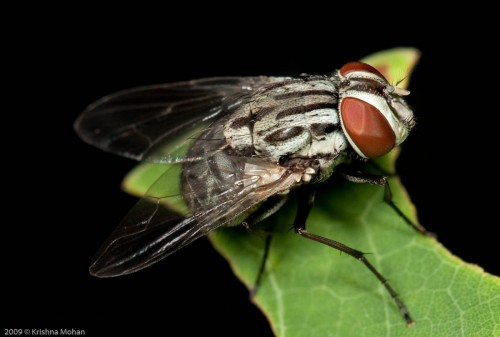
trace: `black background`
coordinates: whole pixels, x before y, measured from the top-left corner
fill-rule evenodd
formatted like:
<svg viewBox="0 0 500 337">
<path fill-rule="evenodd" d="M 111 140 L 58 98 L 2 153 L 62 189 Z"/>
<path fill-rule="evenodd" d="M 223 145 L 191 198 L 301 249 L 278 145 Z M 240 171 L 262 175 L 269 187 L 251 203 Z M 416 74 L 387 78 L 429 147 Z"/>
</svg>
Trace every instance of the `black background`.
<svg viewBox="0 0 500 337">
<path fill-rule="evenodd" d="M 384 49 L 400 46 L 413 46 L 421 49 L 422 57 L 412 77 L 410 102 L 418 118 L 418 126 L 404 144 L 398 167 L 399 174 L 417 208 L 421 224 L 437 234 L 442 244 L 465 261 L 478 264 L 491 273 L 499 275 L 498 257 L 496 187 L 498 183 L 496 126 L 498 87 L 493 85 L 498 75 L 497 56 L 489 50 L 491 42 L 478 42 L 476 36 L 489 33 L 486 27 L 473 31 L 459 20 L 450 25 L 423 16 L 414 22 L 400 17 L 371 21 L 367 26 L 354 19 L 342 24 L 333 16 L 327 18 L 274 16 L 232 20 L 206 18 L 201 22 L 181 14 L 175 24 L 167 19 L 180 13 L 173 9 L 164 9 L 165 17 L 151 20 L 140 15 L 80 19 L 67 13 L 63 20 L 41 20 L 21 36 L 13 36 L 6 70 L 15 77 L 9 85 L 7 102 L 14 104 L 6 114 L 4 133 L 13 132 L 4 144 L 7 172 L 4 177 L 6 194 L 2 265 L 3 313 L 1 321 L 8 328 L 85 329 L 88 334 L 191 336 L 200 333 L 222 336 L 269 336 L 271 332 L 265 318 L 248 300 L 248 292 L 231 273 L 227 264 L 211 247 L 206 239 L 200 240 L 163 261 L 137 274 L 115 279 L 105 280 L 90 277 L 87 268 L 94 253 L 136 199 L 121 192 L 119 185 L 123 176 L 134 166 L 134 162 L 95 149 L 81 142 L 72 129 L 72 123 L 85 106 L 104 95 L 128 87 L 211 76 L 238 75 L 296 75 L 300 73 L 329 73 L 344 63 Z"/>
</svg>

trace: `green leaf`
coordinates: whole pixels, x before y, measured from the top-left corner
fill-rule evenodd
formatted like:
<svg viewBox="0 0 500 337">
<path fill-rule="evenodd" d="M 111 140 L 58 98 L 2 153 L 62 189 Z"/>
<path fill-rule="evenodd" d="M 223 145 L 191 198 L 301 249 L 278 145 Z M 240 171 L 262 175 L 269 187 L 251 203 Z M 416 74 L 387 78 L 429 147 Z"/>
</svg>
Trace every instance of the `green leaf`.
<svg viewBox="0 0 500 337">
<path fill-rule="evenodd" d="M 407 225 L 383 200 L 383 187 L 355 184 L 331 178 L 321 186 L 316 202 L 307 222 L 308 231 L 339 241 L 349 246 L 370 253 L 366 256 L 390 282 L 407 306 L 416 322 L 415 326 L 407 327 L 394 302 L 384 288 L 362 263 L 333 249 L 298 236 L 290 229 L 297 205 L 292 198 L 278 213 L 261 223 L 259 227 L 273 229 L 273 237 L 263 278 L 254 301 L 268 318 L 273 330 L 277 336 L 440 336 L 500 336 L 500 278 L 486 273 L 478 266 L 467 264 L 451 254 L 434 239 L 420 235 Z M 264 237 L 237 227 L 224 229 L 211 233 L 209 237 L 215 248 L 226 258 L 237 277 L 250 289 L 254 286 L 264 251 Z M 408 75 L 418 59 L 420 53 L 412 48 L 397 48 L 375 54 L 362 60 L 378 68 L 391 83 L 409 79 Z M 141 164 L 125 178 L 123 187 L 130 193 L 140 196 L 169 166 L 163 165 Z M 390 182 L 396 203 L 405 214 L 416 222 L 415 210 L 398 178 L 391 178 Z M 377 161 L 378 165 L 388 171 L 393 171 L 397 150 Z M 408 82 L 402 82 L 397 85 L 404 88 Z"/>
<path fill-rule="evenodd" d="M 411 73 L 417 63 L 421 53 L 416 48 L 407 48 L 401 47 L 378 52 L 362 59 L 361 61 L 368 63 L 379 70 L 391 84 L 397 84 L 398 87 L 407 88 L 409 83 Z"/>
<path fill-rule="evenodd" d="M 293 221 L 295 205 L 287 205 L 285 209 L 266 221 L 268 226 L 276 225 L 265 271 L 255 302 L 268 318 L 276 336 L 439 336 L 500 336 L 500 279 L 486 273 L 479 267 L 465 263 L 450 253 L 434 239 L 422 236 L 409 227 L 383 200 L 383 187 L 333 181 L 324 186 L 308 219 L 308 231 L 333 239 L 370 254 L 366 256 L 390 282 L 407 306 L 416 322 L 415 326 L 407 327 L 394 302 L 384 288 L 364 265 L 347 255 L 298 236 L 289 230 Z M 262 259 L 264 240 L 243 230 L 227 229 L 209 235 L 216 248 L 229 262 L 234 272 L 249 289 L 253 286 Z M 396 202 L 403 212 L 414 218 L 414 209 L 398 179 L 391 177 L 390 182 Z"/>
</svg>

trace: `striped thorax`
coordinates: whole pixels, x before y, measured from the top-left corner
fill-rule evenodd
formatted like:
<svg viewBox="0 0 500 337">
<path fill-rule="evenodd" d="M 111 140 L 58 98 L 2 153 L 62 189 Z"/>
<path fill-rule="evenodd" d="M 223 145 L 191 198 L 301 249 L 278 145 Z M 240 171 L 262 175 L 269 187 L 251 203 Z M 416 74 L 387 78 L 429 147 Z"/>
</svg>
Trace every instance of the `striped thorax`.
<svg viewBox="0 0 500 337">
<path fill-rule="evenodd" d="M 275 162 L 284 156 L 323 157 L 342 151 L 347 146 L 340 127 L 337 106 L 337 88 L 335 83 L 328 78 L 315 76 L 296 79 L 288 79 L 278 84 L 258 90 L 251 98 L 248 104 L 240 108 L 226 124 L 224 128 L 224 134 L 230 146 L 237 151 L 261 156 Z"/>
</svg>

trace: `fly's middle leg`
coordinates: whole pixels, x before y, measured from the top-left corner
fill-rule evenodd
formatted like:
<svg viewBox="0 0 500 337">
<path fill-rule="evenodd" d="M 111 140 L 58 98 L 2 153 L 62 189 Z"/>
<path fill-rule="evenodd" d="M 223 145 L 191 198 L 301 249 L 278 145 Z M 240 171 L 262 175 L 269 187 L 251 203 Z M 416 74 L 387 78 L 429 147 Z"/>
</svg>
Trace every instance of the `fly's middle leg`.
<svg viewBox="0 0 500 337">
<path fill-rule="evenodd" d="M 395 302 L 401 314 L 408 325 L 412 325 L 414 321 L 411 316 L 409 311 L 396 292 L 390 285 L 387 280 L 366 258 L 364 253 L 334 240 L 318 235 L 311 233 L 306 230 L 306 221 L 314 202 L 315 194 L 315 190 L 313 186 L 309 185 L 304 188 L 304 192 L 299 195 L 299 205 L 295 220 L 293 225 L 296 233 L 303 237 L 320 243 L 336 249 L 349 255 L 363 263 L 376 277 L 384 286 Z"/>
</svg>

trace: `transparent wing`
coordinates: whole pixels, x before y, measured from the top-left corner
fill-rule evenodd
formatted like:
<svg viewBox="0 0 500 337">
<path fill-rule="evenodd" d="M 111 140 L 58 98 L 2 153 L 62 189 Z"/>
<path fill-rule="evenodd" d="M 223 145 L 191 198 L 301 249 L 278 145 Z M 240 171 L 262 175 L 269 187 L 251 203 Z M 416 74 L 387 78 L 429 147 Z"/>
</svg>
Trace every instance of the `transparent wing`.
<svg viewBox="0 0 500 337">
<path fill-rule="evenodd" d="M 132 273 L 155 263 L 215 229 L 236 222 L 240 222 L 262 202 L 279 192 L 287 190 L 296 184 L 296 179 L 290 171 L 261 159 L 242 157 L 226 157 L 235 165 L 245 168 L 245 172 L 236 177 L 233 169 L 220 173 L 218 180 L 219 185 L 216 194 L 185 216 L 180 215 L 172 211 L 172 203 L 183 202 L 180 196 L 169 196 L 168 191 L 162 196 L 159 194 L 169 189 L 171 175 L 168 171 L 154 183 L 146 195 L 132 209 L 99 250 L 90 268 L 92 274 L 99 277 L 111 277 Z M 203 187 L 195 181 L 190 184 L 193 190 Z M 265 180 L 264 176 L 273 176 L 273 180 Z M 198 181 L 202 185 L 202 178 Z"/>
<path fill-rule="evenodd" d="M 175 162 L 171 155 L 184 144 L 175 143 L 195 135 L 212 122 L 233 111 L 257 88 L 265 84 L 283 80 L 283 78 L 259 76 L 261 77 L 228 77 L 210 78 L 167 84 L 140 87 L 126 90 L 104 97 L 87 107 L 75 122 L 74 127 L 79 136 L 86 142 L 101 149 L 129 158 L 154 162 Z"/>
</svg>

